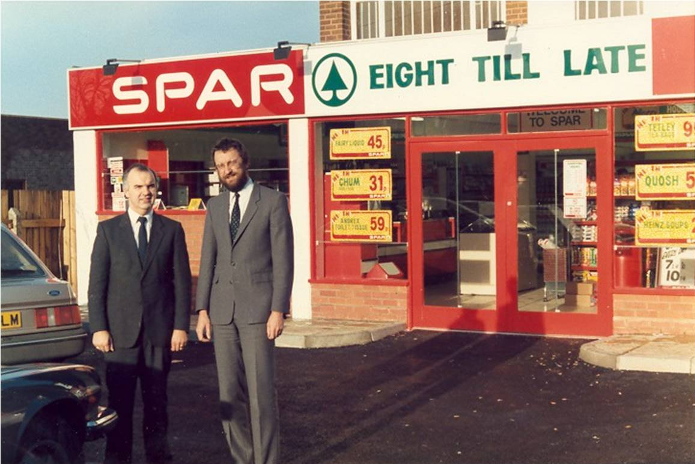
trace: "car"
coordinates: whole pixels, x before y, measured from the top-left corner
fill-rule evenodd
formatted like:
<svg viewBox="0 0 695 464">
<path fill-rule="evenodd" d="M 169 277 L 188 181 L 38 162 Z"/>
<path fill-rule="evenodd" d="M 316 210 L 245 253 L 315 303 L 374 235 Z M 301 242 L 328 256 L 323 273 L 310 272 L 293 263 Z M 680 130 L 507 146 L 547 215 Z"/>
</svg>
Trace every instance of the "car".
<svg viewBox="0 0 695 464">
<path fill-rule="evenodd" d="M 25 243 L 4 224 L 2 224 L 1 239 L 1 337 L 0 362 L 5 365 L 43 361 L 63 360 L 81 354 L 85 347 L 87 334 L 82 325 L 80 310 L 74 293 L 68 282 L 58 279 L 30 249 Z"/>
<path fill-rule="evenodd" d="M 74 464 L 83 461 L 82 447 L 84 442 L 102 437 L 114 427 L 118 419 L 117 413 L 112 409 L 100 406 L 102 390 L 100 378 L 93 367 L 79 364 L 35 363 L 1 367 L 1 451 L 3 464 Z"/>
</svg>

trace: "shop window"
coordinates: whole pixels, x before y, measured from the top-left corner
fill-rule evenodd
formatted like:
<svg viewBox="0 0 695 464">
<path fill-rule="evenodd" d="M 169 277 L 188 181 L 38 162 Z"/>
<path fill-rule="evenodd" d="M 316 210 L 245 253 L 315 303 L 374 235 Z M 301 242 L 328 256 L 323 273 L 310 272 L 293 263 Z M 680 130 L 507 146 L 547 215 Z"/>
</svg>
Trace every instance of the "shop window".
<svg viewBox="0 0 695 464">
<path fill-rule="evenodd" d="M 366 279 L 407 278 L 407 236 L 408 213 L 406 207 L 405 122 L 403 118 L 373 120 L 325 122 L 315 124 L 315 151 L 317 163 L 316 180 L 316 277 L 345 280 Z"/>
<path fill-rule="evenodd" d="M 412 123 L 412 135 L 416 137 L 435 136 L 471 135 L 494 134 L 501 134 L 501 115 L 498 113 L 489 113 L 487 114 L 457 115 L 416 117 L 411 118 Z"/>
<path fill-rule="evenodd" d="M 132 164 L 138 162 L 151 166 L 160 178 L 157 209 L 200 209 L 212 197 L 220 193 L 221 186 L 214 170 L 210 152 L 215 143 L 223 137 L 240 139 L 246 147 L 251 159 L 250 176 L 256 182 L 282 192 L 289 193 L 289 182 L 287 140 L 287 125 L 283 123 L 237 127 L 214 127 L 195 129 L 150 130 L 146 131 L 102 132 L 101 189 L 101 210 L 123 211 L 126 207 L 122 189 L 122 172 Z"/>
<path fill-rule="evenodd" d="M 691 101 L 661 105 L 615 108 L 615 159 L 614 182 L 614 279 L 616 287 L 679 289 L 695 289 L 695 170 L 695 150 L 692 143 L 695 120 L 695 104 Z"/>
<path fill-rule="evenodd" d="M 605 108 L 572 108 L 568 109 L 548 110 L 509 113 L 507 119 L 507 129 L 509 133 L 546 132 L 591 130 L 605 130 L 607 127 L 607 112 Z"/>
<path fill-rule="evenodd" d="M 645 12 L 644 11 L 643 1 L 634 1 L 630 0 L 614 1 L 577 0 L 575 3 L 575 18 L 580 20 L 641 15 Z"/>
</svg>

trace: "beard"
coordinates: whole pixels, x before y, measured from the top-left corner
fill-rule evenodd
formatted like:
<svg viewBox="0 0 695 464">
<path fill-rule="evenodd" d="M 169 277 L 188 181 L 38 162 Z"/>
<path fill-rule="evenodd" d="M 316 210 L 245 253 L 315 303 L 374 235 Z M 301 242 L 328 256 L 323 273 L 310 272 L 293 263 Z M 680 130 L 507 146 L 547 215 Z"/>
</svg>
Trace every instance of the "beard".
<svg viewBox="0 0 695 464">
<path fill-rule="evenodd" d="M 220 178 L 220 182 L 224 185 L 226 189 L 233 192 L 237 192 L 242 189 L 245 185 L 248 179 L 248 175 L 244 172 L 240 172 L 234 175 L 230 175 L 225 178 Z"/>
</svg>

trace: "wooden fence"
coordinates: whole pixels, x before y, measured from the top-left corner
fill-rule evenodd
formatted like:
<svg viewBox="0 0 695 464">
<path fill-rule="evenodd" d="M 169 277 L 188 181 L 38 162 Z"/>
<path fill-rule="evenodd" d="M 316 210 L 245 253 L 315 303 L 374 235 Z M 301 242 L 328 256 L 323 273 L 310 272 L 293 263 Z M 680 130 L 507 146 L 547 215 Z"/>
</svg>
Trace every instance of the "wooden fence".
<svg viewBox="0 0 695 464">
<path fill-rule="evenodd" d="M 74 191 L 2 190 L 1 203 L 2 221 L 16 232 L 41 259 L 55 275 L 70 282 L 74 290 L 77 291 L 76 237 L 75 214 L 75 196 Z M 9 204 L 14 205 L 11 212 Z M 12 203 L 9 202 L 12 195 Z"/>
</svg>

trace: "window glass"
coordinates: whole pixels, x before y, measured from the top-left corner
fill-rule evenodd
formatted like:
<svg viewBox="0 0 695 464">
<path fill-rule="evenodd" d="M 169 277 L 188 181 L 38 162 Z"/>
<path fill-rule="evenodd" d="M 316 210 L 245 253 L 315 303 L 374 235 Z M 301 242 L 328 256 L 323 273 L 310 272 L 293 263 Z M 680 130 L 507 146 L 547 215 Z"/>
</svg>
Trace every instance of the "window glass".
<svg viewBox="0 0 695 464">
<path fill-rule="evenodd" d="M 236 127 L 218 127 L 193 129 L 154 130 L 119 132 L 103 132 L 102 137 L 103 151 L 101 177 L 103 196 L 101 205 L 103 209 L 121 211 L 126 208 L 122 190 L 122 172 L 134 163 L 139 162 L 152 167 L 160 178 L 159 199 L 166 209 L 186 209 L 193 199 L 205 201 L 219 193 L 221 188 L 213 168 L 211 149 L 218 140 L 225 137 L 239 139 L 246 147 L 251 159 L 250 176 L 254 181 L 285 193 L 289 192 L 287 137 L 287 125 L 283 123 Z"/>
<path fill-rule="evenodd" d="M 497 113 L 489 114 L 440 116 L 412 117 L 412 135 L 416 137 L 421 136 L 438 136 L 461 135 L 492 134 L 497 134 L 501 133 L 501 115 Z"/>
<path fill-rule="evenodd" d="M 678 131 L 693 130 L 695 103 L 690 102 L 634 107 L 615 108 L 615 163 L 613 184 L 614 198 L 614 279 L 616 287 L 669 288 L 695 288 L 695 233 L 692 229 L 695 217 L 695 149 L 680 146 Z"/>
<path fill-rule="evenodd" d="M 316 184 L 316 202 L 317 277 L 337 279 L 387 278 L 407 278 L 407 235 L 408 213 L 406 209 L 405 118 L 372 120 L 325 122 L 315 124 Z M 382 157 L 371 157 L 358 154 L 369 150 L 370 145 L 382 153 Z M 364 198 L 373 191 L 383 198 Z M 338 152 L 352 151 L 353 155 L 338 154 Z M 336 156 L 331 159 L 331 144 Z M 386 132 L 390 130 L 390 138 L 384 139 Z M 345 147 L 361 147 L 353 150 Z"/>
<path fill-rule="evenodd" d="M 22 248 L 18 244 L 11 234 L 3 230 L 2 235 L 1 257 L 2 277 L 4 279 L 35 277 L 39 277 L 46 274 L 36 261 Z"/>
</svg>

